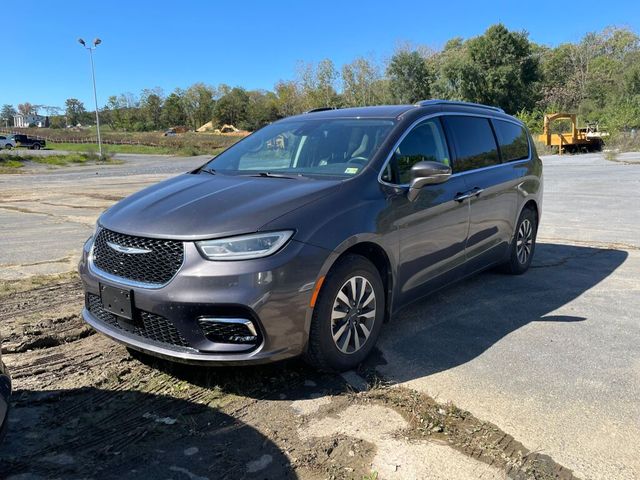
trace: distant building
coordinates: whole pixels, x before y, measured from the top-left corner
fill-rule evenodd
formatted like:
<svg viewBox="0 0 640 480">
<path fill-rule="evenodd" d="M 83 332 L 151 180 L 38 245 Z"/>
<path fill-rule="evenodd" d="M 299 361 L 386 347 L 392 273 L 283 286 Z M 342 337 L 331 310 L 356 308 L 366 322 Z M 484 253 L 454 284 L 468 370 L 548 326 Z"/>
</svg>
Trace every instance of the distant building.
<svg viewBox="0 0 640 480">
<path fill-rule="evenodd" d="M 14 115 L 14 127 L 19 128 L 25 128 L 31 125 L 42 128 L 48 126 L 48 117 L 36 114 L 28 114 L 26 115 L 22 114 Z"/>
</svg>

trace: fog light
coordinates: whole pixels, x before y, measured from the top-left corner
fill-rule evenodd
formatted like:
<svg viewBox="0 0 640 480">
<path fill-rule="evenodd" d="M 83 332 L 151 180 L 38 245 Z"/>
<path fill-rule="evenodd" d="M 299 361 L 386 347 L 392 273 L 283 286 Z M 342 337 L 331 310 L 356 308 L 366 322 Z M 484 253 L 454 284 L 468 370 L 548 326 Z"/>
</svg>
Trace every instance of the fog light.
<svg viewBox="0 0 640 480">
<path fill-rule="evenodd" d="M 251 320 L 244 318 L 204 317 L 197 320 L 206 338 L 213 342 L 219 343 L 242 344 L 255 344 L 259 341 L 259 336 L 255 326 Z"/>
</svg>

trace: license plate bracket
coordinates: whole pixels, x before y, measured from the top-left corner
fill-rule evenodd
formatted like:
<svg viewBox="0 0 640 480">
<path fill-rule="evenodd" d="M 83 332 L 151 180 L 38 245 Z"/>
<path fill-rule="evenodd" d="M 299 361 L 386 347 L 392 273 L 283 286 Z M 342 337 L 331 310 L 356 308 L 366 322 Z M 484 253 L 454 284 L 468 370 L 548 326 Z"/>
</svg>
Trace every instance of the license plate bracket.
<svg viewBox="0 0 640 480">
<path fill-rule="evenodd" d="M 100 293 L 103 309 L 108 312 L 119 317 L 132 321 L 133 319 L 133 290 L 123 289 L 106 285 L 100 284 Z"/>
</svg>

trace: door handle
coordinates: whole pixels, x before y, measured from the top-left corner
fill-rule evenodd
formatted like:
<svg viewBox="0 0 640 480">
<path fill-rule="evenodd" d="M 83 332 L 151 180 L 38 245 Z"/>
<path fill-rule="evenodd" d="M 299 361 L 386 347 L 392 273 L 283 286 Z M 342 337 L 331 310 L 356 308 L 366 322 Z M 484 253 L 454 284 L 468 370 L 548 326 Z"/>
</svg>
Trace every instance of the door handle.
<svg viewBox="0 0 640 480">
<path fill-rule="evenodd" d="M 458 193 L 454 198 L 455 201 L 457 202 L 461 202 L 469 198 L 474 195 L 470 192 L 465 192 L 467 193 Z"/>
<path fill-rule="evenodd" d="M 475 187 L 475 188 L 471 190 L 464 193 L 459 193 L 454 197 L 454 201 L 461 202 L 469 198 L 476 197 L 480 195 L 484 190 L 485 189 L 480 189 L 479 187 Z"/>
</svg>

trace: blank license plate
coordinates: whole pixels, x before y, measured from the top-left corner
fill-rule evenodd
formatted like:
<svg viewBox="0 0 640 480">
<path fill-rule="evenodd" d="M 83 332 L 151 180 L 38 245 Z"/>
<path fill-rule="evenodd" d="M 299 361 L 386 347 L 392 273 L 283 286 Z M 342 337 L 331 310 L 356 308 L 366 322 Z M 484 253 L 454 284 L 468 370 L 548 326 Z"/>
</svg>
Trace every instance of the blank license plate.
<svg viewBox="0 0 640 480">
<path fill-rule="evenodd" d="M 100 288 L 101 298 L 104 310 L 115 315 L 129 320 L 133 320 L 133 292 L 130 290 L 125 290 L 100 284 Z"/>
</svg>

